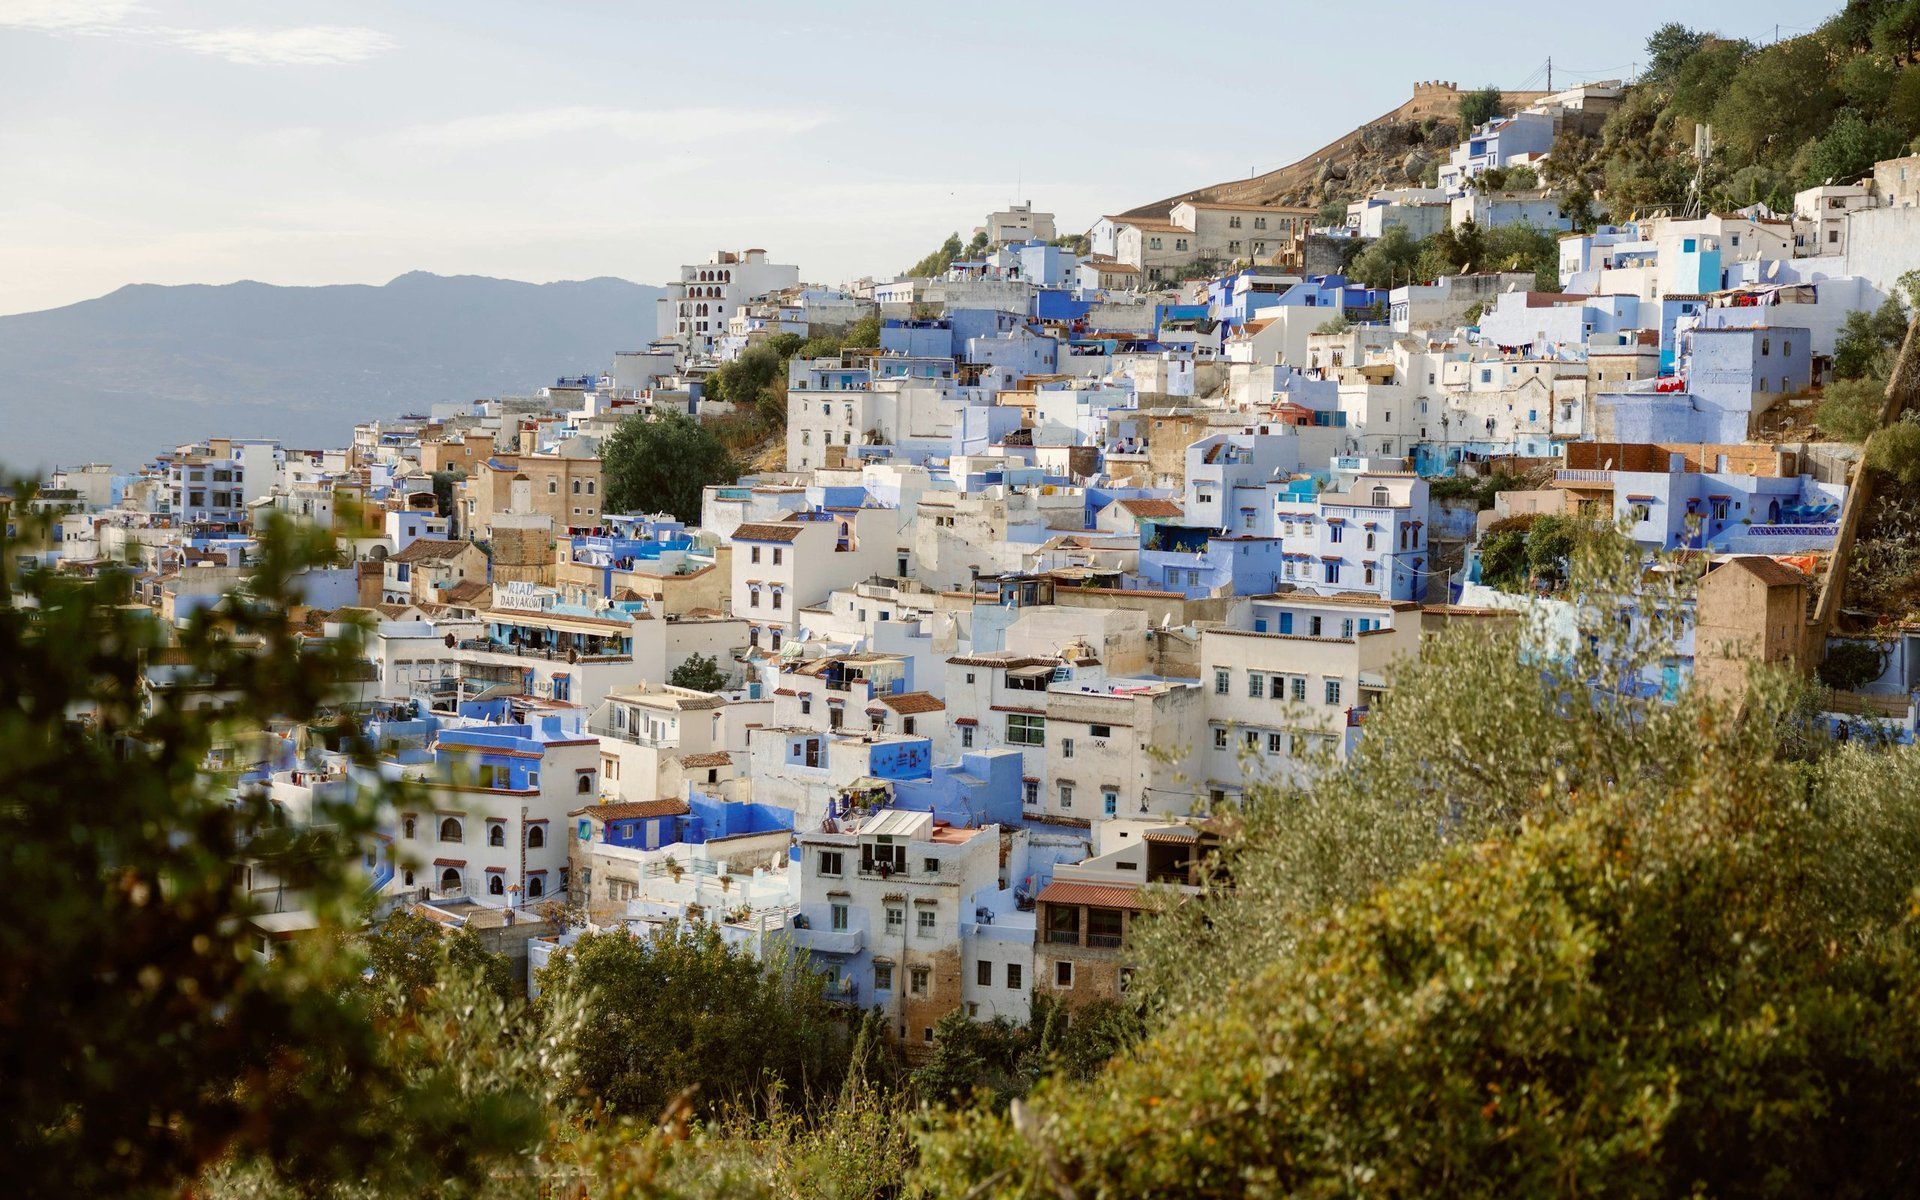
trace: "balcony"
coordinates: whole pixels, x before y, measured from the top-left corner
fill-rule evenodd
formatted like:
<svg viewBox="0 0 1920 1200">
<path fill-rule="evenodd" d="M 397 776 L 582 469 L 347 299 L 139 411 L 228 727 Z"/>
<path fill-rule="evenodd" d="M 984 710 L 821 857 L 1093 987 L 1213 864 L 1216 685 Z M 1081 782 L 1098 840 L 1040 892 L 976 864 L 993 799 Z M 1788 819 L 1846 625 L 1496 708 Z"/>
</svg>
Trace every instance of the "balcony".
<svg viewBox="0 0 1920 1200">
<path fill-rule="evenodd" d="M 1559 469 L 1554 472 L 1554 482 L 1558 485 L 1588 485 L 1611 486 L 1614 480 L 1614 472 L 1610 470 L 1594 469 Z"/>
<path fill-rule="evenodd" d="M 463 640 L 458 643 L 459 649 L 497 654 L 516 658 L 575 663 L 584 662 L 631 662 L 631 655 L 617 650 L 522 646 L 480 638 Z"/>
<path fill-rule="evenodd" d="M 678 749 L 678 738 L 652 737 L 633 727 L 619 728 L 608 721 L 588 722 L 587 731 L 592 736 L 614 740 L 641 747 L 667 750 Z"/>
<path fill-rule="evenodd" d="M 865 949 L 866 930 L 861 928 L 842 930 L 821 929 L 789 924 L 789 932 L 797 947 L 816 953 L 835 955 L 855 955 Z"/>
</svg>

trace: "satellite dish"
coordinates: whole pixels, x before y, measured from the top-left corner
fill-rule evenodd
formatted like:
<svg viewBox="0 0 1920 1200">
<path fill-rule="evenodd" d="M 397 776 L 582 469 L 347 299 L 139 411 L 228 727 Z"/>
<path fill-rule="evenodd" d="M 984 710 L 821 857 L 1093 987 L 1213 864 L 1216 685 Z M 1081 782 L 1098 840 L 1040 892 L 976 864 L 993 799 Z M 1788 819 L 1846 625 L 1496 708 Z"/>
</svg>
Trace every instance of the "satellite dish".
<svg viewBox="0 0 1920 1200">
<path fill-rule="evenodd" d="M 1773 260 L 1768 263 L 1765 273 L 1765 277 L 1770 280 L 1776 278 L 1779 272 L 1780 264 L 1780 260 Z"/>
</svg>

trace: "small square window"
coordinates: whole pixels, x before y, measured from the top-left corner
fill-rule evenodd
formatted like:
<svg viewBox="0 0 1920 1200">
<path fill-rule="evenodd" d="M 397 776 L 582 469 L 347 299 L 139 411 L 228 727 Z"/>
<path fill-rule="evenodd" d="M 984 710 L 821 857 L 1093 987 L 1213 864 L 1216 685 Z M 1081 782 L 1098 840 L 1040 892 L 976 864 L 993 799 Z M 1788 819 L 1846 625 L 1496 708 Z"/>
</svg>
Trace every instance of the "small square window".
<svg viewBox="0 0 1920 1200">
<path fill-rule="evenodd" d="M 1073 968 L 1074 964 L 1069 960 L 1062 960 L 1055 961 L 1054 968 L 1054 983 L 1057 988 L 1068 989 L 1073 986 L 1074 973 Z"/>
</svg>

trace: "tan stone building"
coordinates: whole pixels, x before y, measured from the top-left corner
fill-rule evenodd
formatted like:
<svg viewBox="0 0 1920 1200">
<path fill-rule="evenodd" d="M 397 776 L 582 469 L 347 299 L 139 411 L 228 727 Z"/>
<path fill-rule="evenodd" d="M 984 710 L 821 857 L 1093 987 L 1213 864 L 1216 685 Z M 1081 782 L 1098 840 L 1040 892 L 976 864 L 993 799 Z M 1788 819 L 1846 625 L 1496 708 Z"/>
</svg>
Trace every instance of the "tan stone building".
<svg viewBox="0 0 1920 1200">
<path fill-rule="evenodd" d="M 1744 689 L 1750 667 L 1757 663 L 1777 664 L 1800 673 L 1807 667 L 1809 577 L 1795 568 L 1764 556 L 1744 555 L 1726 559 L 1711 567 L 1697 585 L 1694 673 L 1697 684 L 1714 695 L 1737 695 Z"/>
<path fill-rule="evenodd" d="M 491 537 L 495 518 L 504 514 L 537 514 L 550 518 L 555 532 L 579 528 L 593 528 L 600 525 L 602 466 L 600 459 L 542 454 L 493 455 L 482 461 L 471 476 L 460 486 L 455 505 L 463 533 L 480 538 Z"/>
<path fill-rule="evenodd" d="M 385 559 L 381 601 L 390 604 L 433 604 L 446 602 L 447 594 L 458 585 L 471 582 L 485 584 L 488 577 L 488 559 L 474 543 L 421 537 L 415 539 L 402 550 Z"/>
</svg>

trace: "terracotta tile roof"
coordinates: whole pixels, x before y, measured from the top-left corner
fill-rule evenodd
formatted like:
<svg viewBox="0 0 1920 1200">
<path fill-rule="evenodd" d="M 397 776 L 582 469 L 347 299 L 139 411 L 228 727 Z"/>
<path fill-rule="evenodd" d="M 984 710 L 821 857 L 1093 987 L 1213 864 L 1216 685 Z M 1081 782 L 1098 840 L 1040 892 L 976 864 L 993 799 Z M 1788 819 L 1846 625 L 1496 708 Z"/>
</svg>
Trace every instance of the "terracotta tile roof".
<svg viewBox="0 0 1920 1200">
<path fill-rule="evenodd" d="M 1727 565 L 1741 566 L 1769 586 L 1793 586 L 1804 585 L 1809 582 L 1808 577 L 1798 569 L 1769 557 L 1753 555 L 1743 555 L 1732 559 Z"/>
<path fill-rule="evenodd" d="M 1037 900 L 1044 903 L 1068 905 L 1082 905 L 1140 911 L 1145 908 L 1136 886 L 1113 886 L 1089 883 L 1056 881 L 1048 884 L 1038 895 Z"/>
<path fill-rule="evenodd" d="M 579 815 L 586 815 L 603 821 L 685 815 L 690 811 L 685 801 L 677 798 L 638 802 L 626 802 L 591 806 L 575 811 Z"/>
<path fill-rule="evenodd" d="M 733 761 L 731 755 L 725 752 L 707 752 L 684 755 L 679 760 L 684 767 L 703 768 L 731 766 Z"/>
<path fill-rule="evenodd" d="M 479 604 L 484 600 L 490 603 L 491 588 L 485 582 L 477 580 L 464 580 L 441 592 L 441 597 L 445 602 L 454 604 L 469 603 Z"/>
<path fill-rule="evenodd" d="M 391 556 L 388 561 L 406 563 L 450 559 L 458 555 L 473 544 L 469 542 L 422 538 L 416 538 L 406 548 Z"/>
<path fill-rule="evenodd" d="M 1184 509 L 1179 503 L 1169 499 L 1150 499 L 1130 499 L 1118 501 L 1122 508 L 1136 518 L 1146 518 L 1163 517 L 1175 518 L 1184 516 Z"/>
<path fill-rule="evenodd" d="M 944 701 L 924 691 L 882 697 L 882 703 L 895 712 L 904 715 L 912 715 L 940 711 L 944 711 Z"/>
<path fill-rule="evenodd" d="M 734 530 L 733 540 L 776 542 L 792 542 L 799 536 L 804 526 L 799 524 L 743 523 Z"/>
</svg>

